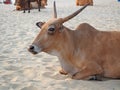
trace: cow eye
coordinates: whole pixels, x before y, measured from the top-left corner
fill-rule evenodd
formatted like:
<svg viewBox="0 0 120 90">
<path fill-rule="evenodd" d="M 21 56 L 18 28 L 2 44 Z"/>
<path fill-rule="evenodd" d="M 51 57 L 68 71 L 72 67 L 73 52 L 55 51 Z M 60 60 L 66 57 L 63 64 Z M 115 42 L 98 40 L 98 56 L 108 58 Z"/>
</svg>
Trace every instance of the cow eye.
<svg viewBox="0 0 120 90">
<path fill-rule="evenodd" d="M 48 34 L 54 34 L 55 30 L 55 25 L 54 27 L 53 25 L 49 27 L 48 30 Z"/>
<path fill-rule="evenodd" d="M 49 28 L 48 31 L 55 31 L 55 28 Z"/>
</svg>

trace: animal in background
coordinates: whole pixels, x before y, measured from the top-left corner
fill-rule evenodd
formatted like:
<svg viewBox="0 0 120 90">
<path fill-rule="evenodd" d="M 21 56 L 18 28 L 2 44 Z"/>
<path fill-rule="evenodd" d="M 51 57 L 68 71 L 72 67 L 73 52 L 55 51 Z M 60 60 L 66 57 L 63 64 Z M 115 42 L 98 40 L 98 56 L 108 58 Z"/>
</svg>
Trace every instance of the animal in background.
<svg viewBox="0 0 120 90">
<path fill-rule="evenodd" d="M 25 13 L 25 10 L 29 10 L 30 13 L 30 9 L 37 9 L 38 8 L 40 12 L 40 8 L 45 8 L 45 7 L 47 4 L 47 0 L 15 0 L 15 4 L 13 5 L 16 5 L 16 10 L 24 10 Z"/>
<path fill-rule="evenodd" d="M 93 5 L 93 0 L 76 0 L 76 5 L 78 6 L 82 6 L 88 3 L 91 5 Z"/>
</svg>

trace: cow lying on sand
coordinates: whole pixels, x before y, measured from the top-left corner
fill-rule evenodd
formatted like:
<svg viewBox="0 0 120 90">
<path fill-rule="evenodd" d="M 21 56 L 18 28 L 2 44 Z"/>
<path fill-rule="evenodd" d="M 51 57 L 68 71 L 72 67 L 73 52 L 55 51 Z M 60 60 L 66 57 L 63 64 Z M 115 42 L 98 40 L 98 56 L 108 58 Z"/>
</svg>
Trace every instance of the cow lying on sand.
<svg viewBox="0 0 120 90">
<path fill-rule="evenodd" d="M 48 21 L 43 23 L 44 22 L 38 22 L 37 25 L 41 30 L 39 34 L 37 36 L 28 50 L 32 53 L 35 54 L 37 54 L 41 52 L 45 52 L 52 55 L 56 55 L 58 57 L 61 64 L 62 70 L 59 72 L 66 75 L 67 74 L 72 75 L 70 76 L 74 79 L 81 79 L 85 80 L 86 79 L 90 79 L 91 76 L 99 75 L 104 77 L 115 78 L 120 78 L 120 32 L 116 31 L 101 31 L 97 30 L 89 24 L 85 23 L 80 24 L 75 30 L 71 30 L 63 25 L 63 23 L 68 21 L 69 20 L 74 17 L 82 11 L 87 5 L 86 5 L 72 14 L 64 18 L 57 18 L 56 8 L 54 3 L 54 17 Z"/>
<path fill-rule="evenodd" d="M 45 7 L 47 4 L 47 0 L 15 0 L 16 10 L 24 10 L 35 9 L 39 8 L 39 12 L 40 10 L 40 6 L 41 8 L 45 8 Z"/>
</svg>

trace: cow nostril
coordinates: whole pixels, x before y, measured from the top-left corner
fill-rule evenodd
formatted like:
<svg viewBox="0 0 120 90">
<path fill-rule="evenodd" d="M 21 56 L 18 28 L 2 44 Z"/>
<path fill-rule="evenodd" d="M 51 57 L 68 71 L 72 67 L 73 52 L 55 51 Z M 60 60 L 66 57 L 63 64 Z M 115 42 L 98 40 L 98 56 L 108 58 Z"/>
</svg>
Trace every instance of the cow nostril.
<svg viewBox="0 0 120 90">
<path fill-rule="evenodd" d="M 30 50 L 33 50 L 34 48 L 35 47 L 31 45 L 30 48 Z"/>
<path fill-rule="evenodd" d="M 37 54 L 39 52 L 35 51 L 36 47 L 37 46 L 31 45 L 28 50 L 30 52 L 33 54 Z"/>
</svg>

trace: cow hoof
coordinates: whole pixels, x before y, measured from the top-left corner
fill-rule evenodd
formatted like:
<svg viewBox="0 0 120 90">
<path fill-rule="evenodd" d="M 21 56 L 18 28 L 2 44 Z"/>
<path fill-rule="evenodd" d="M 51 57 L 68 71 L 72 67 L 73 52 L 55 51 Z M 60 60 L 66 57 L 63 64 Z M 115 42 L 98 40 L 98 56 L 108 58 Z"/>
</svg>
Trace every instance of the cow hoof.
<svg viewBox="0 0 120 90">
<path fill-rule="evenodd" d="M 25 13 L 25 10 L 22 12 Z"/>
<path fill-rule="evenodd" d="M 65 72 L 63 69 L 59 71 L 60 74 L 67 75 L 69 73 Z"/>
<path fill-rule="evenodd" d="M 102 77 L 98 75 L 94 75 L 96 76 L 92 76 L 89 80 L 100 81 L 102 81 Z"/>
</svg>

